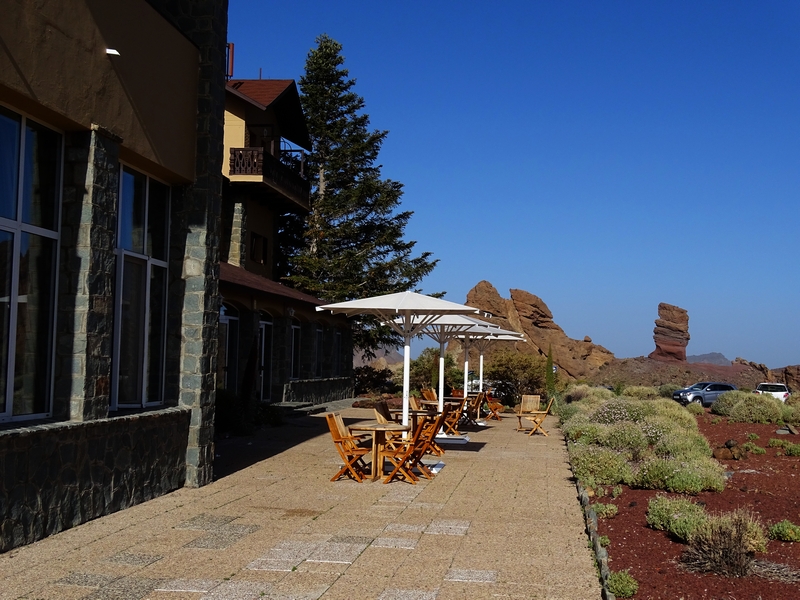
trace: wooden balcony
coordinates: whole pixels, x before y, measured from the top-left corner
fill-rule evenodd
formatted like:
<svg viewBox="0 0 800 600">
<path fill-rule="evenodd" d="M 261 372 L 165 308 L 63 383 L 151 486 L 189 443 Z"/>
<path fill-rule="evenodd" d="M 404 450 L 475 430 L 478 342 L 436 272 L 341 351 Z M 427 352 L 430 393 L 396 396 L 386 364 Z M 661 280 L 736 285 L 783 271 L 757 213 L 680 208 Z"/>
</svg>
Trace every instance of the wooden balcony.
<svg viewBox="0 0 800 600">
<path fill-rule="evenodd" d="M 310 183 L 297 172 L 277 159 L 261 147 L 231 148 L 230 152 L 230 182 L 261 182 L 288 200 L 307 210 L 310 208 Z"/>
</svg>

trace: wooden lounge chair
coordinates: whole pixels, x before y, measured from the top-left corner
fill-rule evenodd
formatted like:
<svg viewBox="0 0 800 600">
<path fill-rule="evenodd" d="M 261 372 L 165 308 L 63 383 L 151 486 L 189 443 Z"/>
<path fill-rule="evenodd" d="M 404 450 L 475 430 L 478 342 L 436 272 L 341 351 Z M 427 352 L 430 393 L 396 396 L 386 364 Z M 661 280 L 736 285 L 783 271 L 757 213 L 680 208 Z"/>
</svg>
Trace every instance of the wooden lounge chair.
<svg viewBox="0 0 800 600">
<path fill-rule="evenodd" d="M 545 436 L 549 436 L 547 432 L 542 426 L 543 422 L 550 411 L 553 403 L 554 398 L 551 397 L 547 405 L 546 410 L 542 411 L 534 411 L 531 415 L 523 417 L 533 424 L 528 434 L 530 437 L 537 431 L 541 431 Z"/>
<path fill-rule="evenodd" d="M 358 482 L 362 482 L 366 472 L 366 464 L 363 459 L 365 455 L 371 452 L 370 448 L 358 446 L 357 440 L 351 436 L 342 436 L 334 413 L 327 413 L 326 419 L 336 448 L 345 464 L 335 476 L 330 479 L 334 481 L 345 475 L 349 476 Z"/>
<path fill-rule="evenodd" d="M 522 395 L 521 402 L 516 413 L 519 423 L 516 431 L 527 431 L 527 428 L 523 427 L 522 423 L 522 419 L 524 416 L 540 410 L 540 395 Z"/>
</svg>

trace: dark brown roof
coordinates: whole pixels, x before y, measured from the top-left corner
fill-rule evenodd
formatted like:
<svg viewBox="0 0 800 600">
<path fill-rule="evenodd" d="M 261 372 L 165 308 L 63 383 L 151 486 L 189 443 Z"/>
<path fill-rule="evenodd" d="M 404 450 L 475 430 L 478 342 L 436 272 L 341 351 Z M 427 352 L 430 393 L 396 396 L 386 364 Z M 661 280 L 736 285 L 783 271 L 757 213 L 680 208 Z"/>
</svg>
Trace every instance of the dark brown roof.
<svg viewBox="0 0 800 600">
<path fill-rule="evenodd" d="M 273 108 L 278 119 L 282 137 L 310 151 L 311 143 L 296 84 L 293 79 L 259 79 L 255 80 L 239 79 L 232 79 L 227 84 L 230 88 L 254 100 L 263 106 Z"/>
<path fill-rule="evenodd" d="M 293 289 L 274 281 L 265 278 L 241 268 L 224 262 L 220 262 L 220 281 L 232 284 L 246 288 L 250 290 L 283 297 L 293 300 L 310 304 L 317 306 L 325 303 L 313 296 L 312 296 Z"/>
</svg>

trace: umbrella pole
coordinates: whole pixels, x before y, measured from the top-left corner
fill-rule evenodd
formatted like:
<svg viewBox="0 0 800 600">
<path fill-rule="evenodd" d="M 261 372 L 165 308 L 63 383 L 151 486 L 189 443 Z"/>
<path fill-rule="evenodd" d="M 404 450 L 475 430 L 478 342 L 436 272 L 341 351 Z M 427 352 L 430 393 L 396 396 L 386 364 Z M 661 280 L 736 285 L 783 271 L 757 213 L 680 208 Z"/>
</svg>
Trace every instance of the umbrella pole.
<svg viewBox="0 0 800 600">
<path fill-rule="evenodd" d="M 439 366 L 438 400 L 438 411 L 439 413 L 443 412 L 444 400 L 445 367 L 445 348 L 444 339 L 440 339 Z"/>
<path fill-rule="evenodd" d="M 479 365 L 479 392 L 483 392 L 483 372 L 484 358 L 482 350 L 480 354 Z"/>
<path fill-rule="evenodd" d="M 403 385 L 403 425 L 408 425 L 409 419 L 409 406 L 410 384 L 410 337 L 407 333 L 404 337 L 404 362 Z"/>
<path fill-rule="evenodd" d="M 468 335 L 464 338 L 464 350 L 465 354 L 464 361 L 464 381 L 463 392 L 465 399 L 468 395 L 468 384 L 469 362 L 468 351 L 469 353 L 469 343 L 470 339 Z"/>
</svg>

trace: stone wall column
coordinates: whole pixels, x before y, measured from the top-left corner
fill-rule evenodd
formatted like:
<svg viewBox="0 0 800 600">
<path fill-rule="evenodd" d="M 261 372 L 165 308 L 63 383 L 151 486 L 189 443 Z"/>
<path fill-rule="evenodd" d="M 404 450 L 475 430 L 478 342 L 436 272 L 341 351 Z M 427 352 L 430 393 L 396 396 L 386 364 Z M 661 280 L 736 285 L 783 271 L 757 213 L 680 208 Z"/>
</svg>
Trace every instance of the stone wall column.
<svg viewBox="0 0 800 600">
<path fill-rule="evenodd" d="M 73 133 L 67 138 L 65 157 L 64 194 L 62 210 L 61 246 L 57 336 L 57 354 L 54 414 L 77 422 L 108 417 L 111 385 L 111 358 L 113 338 L 113 296 L 115 269 L 116 214 L 119 185 L 118 151 L 121 139 L 94 124 L 90 132 Z"/>
<path fill-rule="evenodd" d="M 170 323 L 174 324 L 173 335 L 180 336 L 179 347 L 175 352 L 178 366 L 177 391 L 179 404 L 192 409 L 187 452 L 186 486 L 201 486 L 211 482 L 213 477 L 214 447 L 213 443 L 219 308 L 218 278 L 219 274 L 220 218 L 221 213 L 227 19 L 228 0 L 150 0 L 150 4 L 166 17 L 198 47 L 200 60 L 197 113 L 197 145 L 194 183 L 186 187 L 173 207 L 171 254 Z"/>
</svg>

